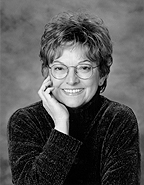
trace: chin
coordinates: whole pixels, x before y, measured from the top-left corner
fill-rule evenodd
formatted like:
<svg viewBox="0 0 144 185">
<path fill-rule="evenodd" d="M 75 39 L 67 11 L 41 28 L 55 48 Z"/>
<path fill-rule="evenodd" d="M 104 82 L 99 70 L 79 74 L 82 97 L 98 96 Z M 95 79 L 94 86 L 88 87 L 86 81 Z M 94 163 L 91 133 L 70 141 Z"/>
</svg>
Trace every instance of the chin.
<svg viewBox="0 0 144 185">
<path fill-rule="evenodd" d="M 72 108 L 76 108 L 80 107 L 80 105 L 74 106 L 69 106 L 71 105 L 68 106 L 67 104 L 67 107 Z"/>
<path fill-rule="evenodd" d="M 73 104 L 68 103 L 64 103 L 64 105 L 66 105 L 68 107 L 72 108 L 76 108 L 82 105 L 80 104 L 75 104 L 71 103 Z"/>
<path fill-rule="evenodd" d="M 68 107 L 73 108 L 77 108 L 83 105 L 85 103 L 77 102 L 72 101 L 74 102 L 70 102 L 66 101 L 68 102 L 61 102 Z"/>
</svg>

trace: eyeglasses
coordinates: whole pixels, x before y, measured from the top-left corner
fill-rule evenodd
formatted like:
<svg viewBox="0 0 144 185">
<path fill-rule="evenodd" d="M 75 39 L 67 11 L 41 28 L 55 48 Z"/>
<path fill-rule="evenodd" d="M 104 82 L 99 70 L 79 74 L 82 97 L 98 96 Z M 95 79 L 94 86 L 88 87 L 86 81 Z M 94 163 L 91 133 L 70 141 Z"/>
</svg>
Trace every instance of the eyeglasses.
<svg viewBox="0 0 144 185">
<path fill-rule="evenodd" d="M 86 79 L 90 78 L 93 74 L 93 69 L 99 66 L 95 66 L 93 67 L 92 65 L 88 64 L 80 64 L 76 66 L 71 66 L 69 67 L 63 64 L 55 64 L 50 67 L 49 65 L 50 70 L 51 68 L 51 73 L 54 78 L 59 79 L 63 79 L 67 77 L 65 76 L 67 76 L 69 72 L 69 68 L 72 67 L 75 69 L 75 74 L 80 78 L 85 80 Z"/>
</svg>

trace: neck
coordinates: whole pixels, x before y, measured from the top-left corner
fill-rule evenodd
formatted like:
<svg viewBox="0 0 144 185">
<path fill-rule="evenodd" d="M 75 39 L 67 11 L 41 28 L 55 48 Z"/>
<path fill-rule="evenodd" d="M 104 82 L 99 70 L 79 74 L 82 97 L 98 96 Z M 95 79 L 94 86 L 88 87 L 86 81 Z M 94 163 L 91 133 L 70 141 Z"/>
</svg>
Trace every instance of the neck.
<svg viewBox="0 0 144 185">
<path fill-rule="evenodd" d="M 87 109 L 93 104 L 95 105 L 98 103 L 95 103 L 99 100 L 100 96 L 99 93 L 96 93 L 91 99 L 90 101 L 80 106 L 75 108 L 69 107 L 66 106 L 67 110 L 68 108 L 69 113 L 77 113 L 82 112 Z"/>
</svg>

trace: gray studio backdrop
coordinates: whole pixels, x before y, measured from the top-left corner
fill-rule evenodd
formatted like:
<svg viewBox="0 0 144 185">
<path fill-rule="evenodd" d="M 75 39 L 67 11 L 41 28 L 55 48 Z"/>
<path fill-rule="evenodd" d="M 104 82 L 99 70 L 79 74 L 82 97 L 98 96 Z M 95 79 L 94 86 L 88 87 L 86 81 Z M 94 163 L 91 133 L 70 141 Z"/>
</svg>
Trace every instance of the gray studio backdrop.
<svg viewBox="0 0 144 185">
<path fill-rule="evenodd" d="M 141 140 L 141 149 L 144 154 L 144 74 L 144 0 L 60 0 L 25 0 L 21 1 L 17 0 L 4 0 L 1 4 L 1 86 L 1 129 L 0 138 L 1 142 L 0 146 L 1 158 L 1 178 L 2 185 L 11 185 L 11 178 L 10 169 L 8 163 L 6 128 L 8 120 L 11 114 L 17 109 L 39 100 L 37 93 L 43 79 L 41 75 L 41 63 L 39 60 L 39 54 L 40 38 L 44 29 L 44 25 L 48 22 L 51 17 L 60 12 L 70 10 L 76 11 L 79 9 L 86 10 L 95 14 L 102 18 L 109 29 L 113 41 L 114 49 L 114 62 L 108 82 L 108 86 L 104 94 L 109 98 L 128 105 L 133 109 L 137 117 L 139 124 Z M 143 173 L 142 181 L 144 185 L 144 159 L 142 154 L 142 175 Z"/>
</svg>

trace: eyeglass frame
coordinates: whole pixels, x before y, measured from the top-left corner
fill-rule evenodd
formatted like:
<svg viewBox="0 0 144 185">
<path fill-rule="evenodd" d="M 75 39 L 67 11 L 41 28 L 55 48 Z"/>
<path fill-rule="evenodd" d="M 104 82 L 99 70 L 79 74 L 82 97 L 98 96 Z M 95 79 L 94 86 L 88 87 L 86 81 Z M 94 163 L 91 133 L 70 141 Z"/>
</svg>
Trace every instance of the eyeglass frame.
<svg viewBox="0 0 144 185">
<path fill-rule="evenodd" d="M 59 64 L 65 66 L 67 69 L 67 73 L 65 77 L 61 78 L 57 78 L 52 74 L 54 73 L 51 73 L 54 78 L 60 80 L 61 80 L 67 77 L 67 76 L 69 72 L 69 68 L 72 67 L 76 69 L 74 70 L 77 71 L 77 67 L 78 66 L 82 64 L 79 64 L 76 66 L 69 66 L 69 67 L 64 64 L 60 62 L 59 63 Z M 92 75 L 91 73 L 90 77 L 86 78 L 83 78 L 79 77 L 77 73 L 75 72 L 76 76 L 81 79 L 86 80 L 90 78 L 93 74 L 93 69 L 99 67 L 99 65 L 95 66 L 93 66 L 89 64 L 86 65 L 89 65 L 92 69 Z M 50 67 L 48 64 L 48 68 L 50 68 L 51 69 L 54 65 L 58 65 L 56 64 L 55 64 Z"/>
</svg>

